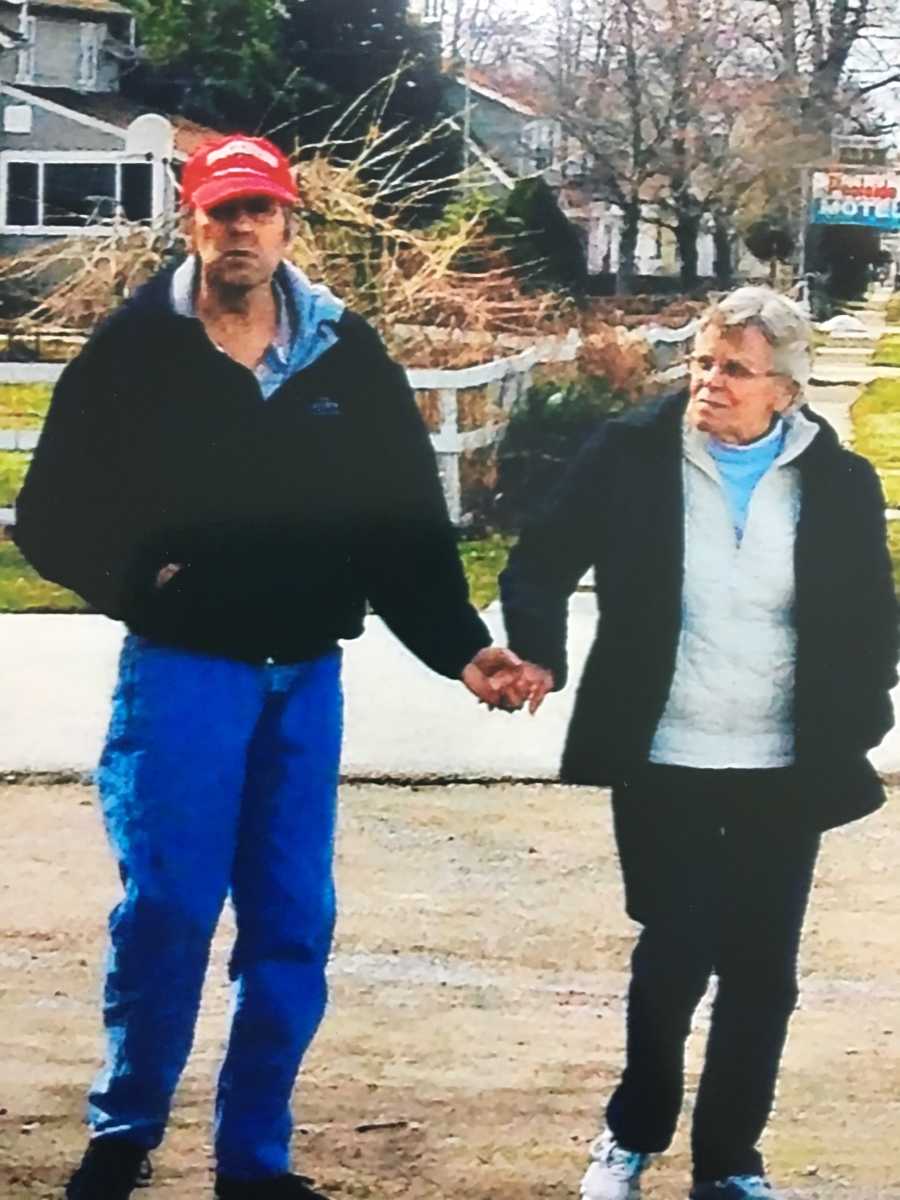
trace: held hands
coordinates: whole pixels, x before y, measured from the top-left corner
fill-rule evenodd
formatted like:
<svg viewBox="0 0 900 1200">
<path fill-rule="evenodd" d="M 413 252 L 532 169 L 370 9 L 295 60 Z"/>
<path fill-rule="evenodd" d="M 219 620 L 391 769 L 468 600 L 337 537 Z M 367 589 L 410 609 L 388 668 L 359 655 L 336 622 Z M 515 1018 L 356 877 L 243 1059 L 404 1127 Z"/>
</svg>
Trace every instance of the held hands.
<svg viewBox="0 0 900 1200">
<path fill-rule="evenodd" d="M 503 689 L 503 706 L 510 711 L 519 710 L 527 701 L 529 713 L 534 716 L 548 693 L 555 688 L 555 680 L 552 671 L 537 664 L 526 661 L 522 663 L 518 676 Z"/>
<path fill-rule="evenodd" d="M 154 585 L 157 589 L 164 587 L 182 568 L 183 564 L 177 563 L 167 563 L 157 572 Z"/>
<path fill-rule="evenodd" d="M 463 683 L 483 704 L 510 712 L 519 710 L 527 700 L 531 715 L 536 712 L 546 695 L 555 686 L 552 672 L 536 664 L 523 661 L 509 649 L 491 646 L 479 651 L 464 669 L 461 676 Z"/>
</svg>

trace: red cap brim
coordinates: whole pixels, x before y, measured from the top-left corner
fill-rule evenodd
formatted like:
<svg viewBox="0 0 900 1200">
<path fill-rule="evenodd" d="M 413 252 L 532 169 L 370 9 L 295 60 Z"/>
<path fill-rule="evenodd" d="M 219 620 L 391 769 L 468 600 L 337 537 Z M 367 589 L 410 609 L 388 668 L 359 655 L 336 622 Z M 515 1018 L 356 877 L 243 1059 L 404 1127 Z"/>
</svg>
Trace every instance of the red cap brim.
<svg viewBox="0 0 900 1200">
<path fill-rule="evenodd" d="M 191 206 L 208 209 L 226 201 L 253 195 L 263 195 L 270 196 L 288 205 L 294 205 L 298 199 L 298 191 L 279 184 L 266 175 L 247 171 L 208 181 L 198 186 L 188 201 Z"/>
</svg>

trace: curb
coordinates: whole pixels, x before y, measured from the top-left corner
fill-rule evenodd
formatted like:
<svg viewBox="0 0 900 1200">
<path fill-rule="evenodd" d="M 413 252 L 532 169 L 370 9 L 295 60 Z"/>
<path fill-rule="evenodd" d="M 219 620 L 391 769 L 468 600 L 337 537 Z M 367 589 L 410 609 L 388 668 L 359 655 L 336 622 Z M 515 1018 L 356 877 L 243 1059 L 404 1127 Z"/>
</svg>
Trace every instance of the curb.
<svg viewBox="0 0 900 1200">
<path fill-rule="evenodd" d="M 564 784 L 557 775 L 518 776 L 510 774 L 486 775 L 482 773 L 411 773 L 399 771 L 350 771 L 339 776 L 340 785 L 358 785 L 387 786 L 399 788 L 512 785 L 533 786 L 553 786 L 576 789 L 587 787 L 597 790 L 608 790 L 600 785 Z M 0 785 L 32 787 L 73 785 L 90 786 L 94 784 L 93 772 L 72 770 L 45 771 L 24 769 L 0 773 Z M 877 773 L 886 786 L 900 786 L 900 769 Z"/>
</svg>

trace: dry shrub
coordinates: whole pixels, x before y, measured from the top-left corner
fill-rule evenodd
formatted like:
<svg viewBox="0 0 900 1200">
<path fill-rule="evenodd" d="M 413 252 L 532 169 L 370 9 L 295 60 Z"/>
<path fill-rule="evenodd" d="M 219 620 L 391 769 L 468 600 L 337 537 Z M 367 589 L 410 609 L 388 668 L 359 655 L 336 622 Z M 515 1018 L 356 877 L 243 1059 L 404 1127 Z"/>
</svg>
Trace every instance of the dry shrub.
<svg viewBox="0 0 900 1200">
<path fill-rule="evenodd" d="M 504 424 L 508 418 L 497 403 L 499 387 L 495 384 L 479 388 L 463 389 L 458 394 L 458 427 L 461 432 L 482 428 L 486 426 Z"/>
<path fill-rule="evenodd" d="M 418 389 L 415 394 L 416 402 L 426 427 L 430 433 L 438 433 L 443 425 L 443 416 L 440 395 L 438 391 L 427 389 Z"/>
<path fill-rule="evenodd" d="M 594 320 L 627 328 L 637 328 L 643 325 L 652 324 L 675 328 L 685 325 L 701 314 L 709 306 L 707 301 L 691 299 L 683 296 L 674 297 L 647 295 L 591 299 L 585 319 L 589 323 Z"/>
<path fill-rule="evenodd" d="M 68 236 L 0 261 L 0 283 L 10 292 L 37 297 L 21 322 L 16 327 L 55 328 L 86 330 L 93 327 L 162 265 L 165 248 L 171 241 L 171 232 L 136 223 L 120 222 L 110 226 L 110 234 L 96 237 Z"/>
<path fill-rule="evenodd" d="M 537 364 L 532 373 L 532 380 L 534 384 L 540 384 L 551 381 L 555 384 L 563 387 L 568 384 L 575 383 L 581 375 L 582 368 L 578 358 L 572 361 L 552 362 Z"/>
<path fill-rule="evenodd" d="M 396 80 L 391 79 L 346 110 L 321 146 L 306 148 L 296 167 L 302 196 L 291 257 L 315 281 L 324 281 L 354 309 L 376 323 L 393 353 L 407 365 L 462 366 L 497 356 L 488 346 L 491 336 L 504 333 L 527 335 L 558 330 L 563 320 L 558 296 L 545 293 L 527 294 L 505 252 L 485 237 L 483 216 L 477 214 L 434 230 L 418 228 L 413 218 L 436 198 L 464 185 L 460 176 L 416 185 L 412 160 L 445 132 L 440 126 L 414 143 L 404 143 L 402 130 L 380 130 L 377 113 Z M 9 290 L 39 294 L 24 318 L 27 323 L 85 329 L 95 325 L 158 268 L 178 244 L 172 224 L 158 230 L 119 221 L 102 237 L 71 236 L 0 262 L 0 282 Z M 376 113 L 362 146 L 349 135 L 365 103 Z M 412 345 L 409 335 L 394 337 L 398 324 L 434 326 L 434 333 L 420 345 Z M 451 335 L 461 331 L 486 337 L 479 346 Z M 477 261 L 479 270 L 461 269 Z"/>
<path fill-rule="evenodd" d="M 518 333 L 498 332 L 460 327 L 445 328 L 401 323 L 392 327 L 388 333 L 390 345 L 397 359 L 409 368 L 435 368 L 457 370 L 515 356 L 545 339 L 550 343 L 559 343 L 577 322 L 577 313 L 572 306 L 565 306 L 566 317 L 559 316 L 560 304 L 558 297 L 548 296 L 546 307 L 546 315 L 525 331 Z"/>
<path fill-rule="evenodd" d="M 637 401 L 643 394 L 652 369 L 650 346 L 641 335 L 618 326 L 608 325 L 596 320 L 586 321 L 578 357 L 579 372 L 585 377 L 601 377 L 607 380 L 612 391 L 623 395 L 631 402 Z"/>
<path fill-rule="evenodd" d="M 411 145 L 402 141 L 402 130 L 381 131 L 376 114 L 361 150 L 348 132 L 366 102 L 376 111 L 395 81 L 387 80 L 379 95 L 364 96 L 343 115 L 322 145 L 305 149 L 303 161 L 296 164 L 302 194 L 292 258 L 315 281 L 324 281 L 353 308 L 377 325 L 393 355 L 406 366 L 457 369 L 512 355 L 544 336 L 561 336 L 580 325 L 585 341 L 578 365 L 587 373 L 608 375 L 613 386 L 630 394 L 637 392 L 648 369 L 639 343 L 614 327 L 647 323 L 683 324 L 703 307 L 698 302 L 649 296 L 594 300 L 582 311 L 557 293 L 526 291 L 503 246 L 488 239 L 483 216 L 476 214 L 432 228 L 419 228 L 412 218 L 439 193 L 464 186 L 458 176 L 419 186 L 413 182 L 412 159 L 443 132 L 440 127 Z M 15 328 L 90 330 L 179 249 L 178 233 L 171 220 L 158 229 L 117 221 L 103 237 L 70 236 L 0 262 L 0 288 L 36 297 Z M 433 400 L 422 400 L 428 425 L 440 426 Z"/>
<path fill-rule="evenodd" d="M 464 452 L 460 457 L 459 464 L 460 494 L 463 511 L 472 515 L 478 522 L 489 517 L 493 507 L 498 481 L 498 469 L 496 447 L 492 446 Z"/>
</svg>

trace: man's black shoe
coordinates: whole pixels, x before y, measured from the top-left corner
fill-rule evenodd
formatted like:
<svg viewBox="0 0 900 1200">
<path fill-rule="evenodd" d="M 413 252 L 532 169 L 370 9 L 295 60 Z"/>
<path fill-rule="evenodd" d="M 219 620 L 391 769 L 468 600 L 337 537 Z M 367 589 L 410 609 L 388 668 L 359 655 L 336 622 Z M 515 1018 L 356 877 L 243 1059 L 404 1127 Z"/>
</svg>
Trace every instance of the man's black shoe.
<svg viewBox="0 0 900 1200">
<path fill-rule="evenodd" d="M 68 1181 L 65 1193 L 67 1200 L 128 1200 L 135 1188 L 148 1186 L 152 1173 L 150 1161 L 144 1148 L 120 1137 L 100 1137 L 90 1142 L 79 1166 Z"/>
<path fill-rule="evenodd" d="M 222 1176 L 216 1177 L 215 1194 L 216 1200 L 329 1200 L 323 1194 L 313 1189 L 309 1178 L 292 1174 L 286 1174 L 263 1179 L 248 1181 L 230 1180 Z"/>
</svg>

